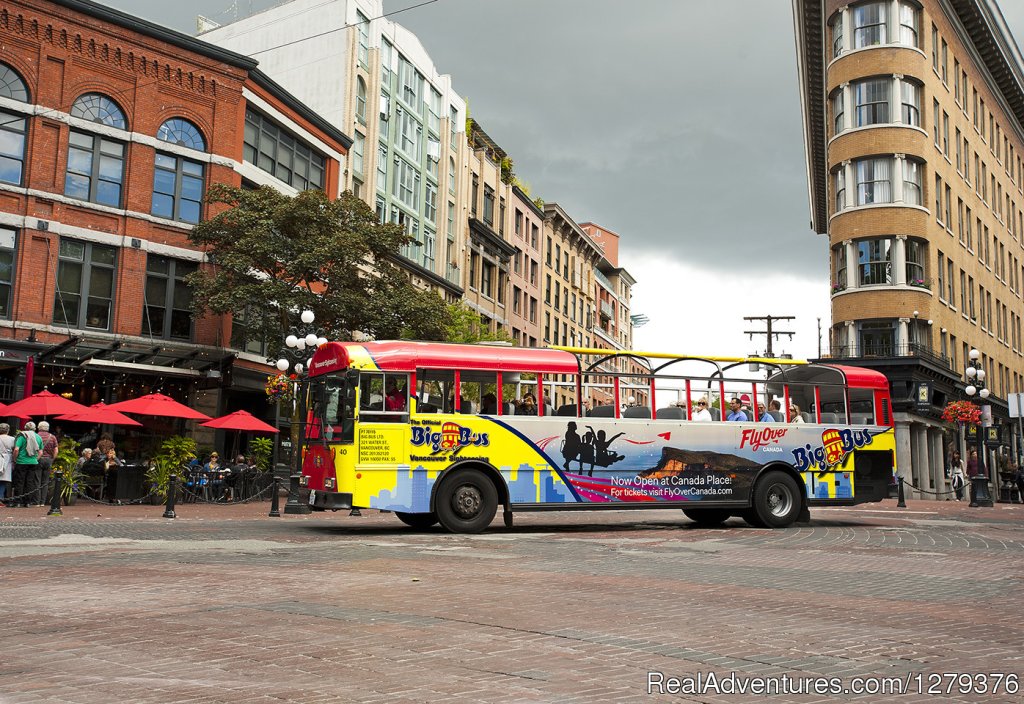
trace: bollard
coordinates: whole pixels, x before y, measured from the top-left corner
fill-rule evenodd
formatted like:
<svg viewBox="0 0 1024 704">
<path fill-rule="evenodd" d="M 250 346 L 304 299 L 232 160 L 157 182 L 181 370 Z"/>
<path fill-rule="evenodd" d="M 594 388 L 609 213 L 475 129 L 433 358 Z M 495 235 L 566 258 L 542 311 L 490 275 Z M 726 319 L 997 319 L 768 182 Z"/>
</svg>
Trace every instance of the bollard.
<svg viewBox="0 0 1024 704">
<path fill-rule="evenodd" d="M 175 509 L 175 501 L 177 485 L 177 476 L 172 474 L 169 481 L 168 489 L 168 493 L 165 510 L 163 517 L 172 519 L 176 518 Z"/>
<path fill-rule="evenodd" d="M 50 508 L 46 516 L 62 516 L 61 503 L 62 498 L 61 493 L 63 473 L 60 469 L 53 472 L 53 489 Z"/>
<path fill-rule="evenodd" d="M 280 517 L 281 515 L 279 508 L 279 493 L 281 480 L 279 476 L 274 476 L 273 480 L 272 501 L 271 508 L 268 517 Z"/>
<path fill-rule="evenodd" d="M 907 507 L 905 499 L 904 488 L 904 481 L 902 477 L 899 477 L 898 494 L 898 499 L 897 508 L 905 508 Z"/>
</svg>

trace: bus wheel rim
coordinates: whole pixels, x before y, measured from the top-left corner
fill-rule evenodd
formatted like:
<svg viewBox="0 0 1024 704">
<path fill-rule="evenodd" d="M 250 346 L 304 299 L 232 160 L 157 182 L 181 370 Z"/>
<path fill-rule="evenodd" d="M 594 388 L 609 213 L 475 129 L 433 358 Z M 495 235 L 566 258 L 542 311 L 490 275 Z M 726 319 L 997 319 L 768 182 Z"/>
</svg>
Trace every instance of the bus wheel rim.
<svg viewBox="0 0 1024 704">
<path fill-rule="evenodd" d="M 466 519 L 472 518 L 479 514 L 483 501 L 482 493 L 476 486 L 468 485 L 462 485 L 454 492 L 452 501 L 453 509 L 459 517 Z"/>
<path fill-rule="evenodd" d="M 782 517 L 788 514 L 792 508 L 793 502 L 793 498 L 788 490 L 783 485 L 775 485 L 769 489 L 767 497 L 767 502 L 769 510 L 773 516 Z"/>
</svg>

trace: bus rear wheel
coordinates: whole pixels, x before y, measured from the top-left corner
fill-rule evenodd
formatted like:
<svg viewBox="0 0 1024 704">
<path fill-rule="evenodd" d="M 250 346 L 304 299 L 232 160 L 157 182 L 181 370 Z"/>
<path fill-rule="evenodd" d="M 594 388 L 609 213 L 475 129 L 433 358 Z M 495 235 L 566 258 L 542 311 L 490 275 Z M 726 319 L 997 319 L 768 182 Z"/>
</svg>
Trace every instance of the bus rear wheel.
<svg viewBox="0 0 1024 704">
<path fill-rule="evenodd" d="M 802 496 L 796 481 L 790 476 L 780 471 L 770 471 L 758 480 L 753 492 L 753 505 L 750 510 L 757 523 L 745 517 L 749 522 L 771 528 L 788 527 L 798 519 L 802 505 Z"/>
<path fill-rule="evenodd" d="M 395 514 L 398 519 L 410 527 L 418 529 L 424 529 L 429 528 L 438 523 L 438 516 L 434 513 L 405 513 L 396 511 Z"/>
<path fill-rule="evenodd" d="M 732 516 L 731 511 L 722 509 L 682 509 L 685 516 L 702 526 L 712 527 L 719 526 Z"/>
<path fill-rule="evenodd" d="M 494 484 L 480 471 L 472 469 L 458 470 L 443 482 L 436 497 L 436 515 L 442 526 L 454 533 L 477 533 L 482 531 L 493 521 L 498 505 L 498 495 Z"/>
</svg>

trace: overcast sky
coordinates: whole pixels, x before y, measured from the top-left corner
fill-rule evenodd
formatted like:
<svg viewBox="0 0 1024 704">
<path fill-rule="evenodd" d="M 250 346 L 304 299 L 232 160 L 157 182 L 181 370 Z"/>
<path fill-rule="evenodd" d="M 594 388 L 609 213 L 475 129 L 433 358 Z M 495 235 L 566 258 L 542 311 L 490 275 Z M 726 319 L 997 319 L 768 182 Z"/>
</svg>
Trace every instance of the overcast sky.
<svg viewBox="0 0 1024 704">
<path fill-rule="evenodd" d="M 830 317 L 827 239 L 810 231 L 791 0 L 761 0 L 741 4 L 709 0 L 439 0 L 390 17 L 416 33 L 442 73 L 451 74 L 455 90 L 469 100 L 471 113 L 515 161 L 517 175 L 531 186 L 532 195 L 560 203 L 578 222 L 593 221 L 621 234 L 621 262 L 637 279 L 632 312 L 646 314 L 652 322 L 636 331 L 636 349 L 729 355 L 764 352 L 764 337 L 748 341 L 744 316 L 793 315 L 797 320 L 777 327 L 798 332 L 793 342 L 784 338 L 774 348 L 803 358 L 818 354 L 818 318 L 826 346 Z M 271 0 L 103 0 L 108 4 L 192 34 L 198 12 L 221 23 L 279 3 Z M 1024 31 L 1024 1 L 1002 0 L 1004 15 L 1019 37 Z M 415 5 L 424 0 L 385 0 L 386 13 Z"/>
</svg>

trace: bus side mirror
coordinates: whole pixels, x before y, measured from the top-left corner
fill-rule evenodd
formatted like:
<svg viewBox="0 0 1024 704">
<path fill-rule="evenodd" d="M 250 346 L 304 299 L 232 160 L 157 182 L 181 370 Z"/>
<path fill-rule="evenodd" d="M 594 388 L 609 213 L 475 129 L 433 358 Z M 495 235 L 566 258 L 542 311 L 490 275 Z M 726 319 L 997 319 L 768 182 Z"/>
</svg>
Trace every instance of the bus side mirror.
<svg viewBox="0 0 1024 704">
<path fill-rule="evenodd" d="M 345 374 L 345 378 L 348 383 L 353 386 L 357 386 L 359 379 L 359 372 L 354 369 L 349 369 Z"/>
</svg>

